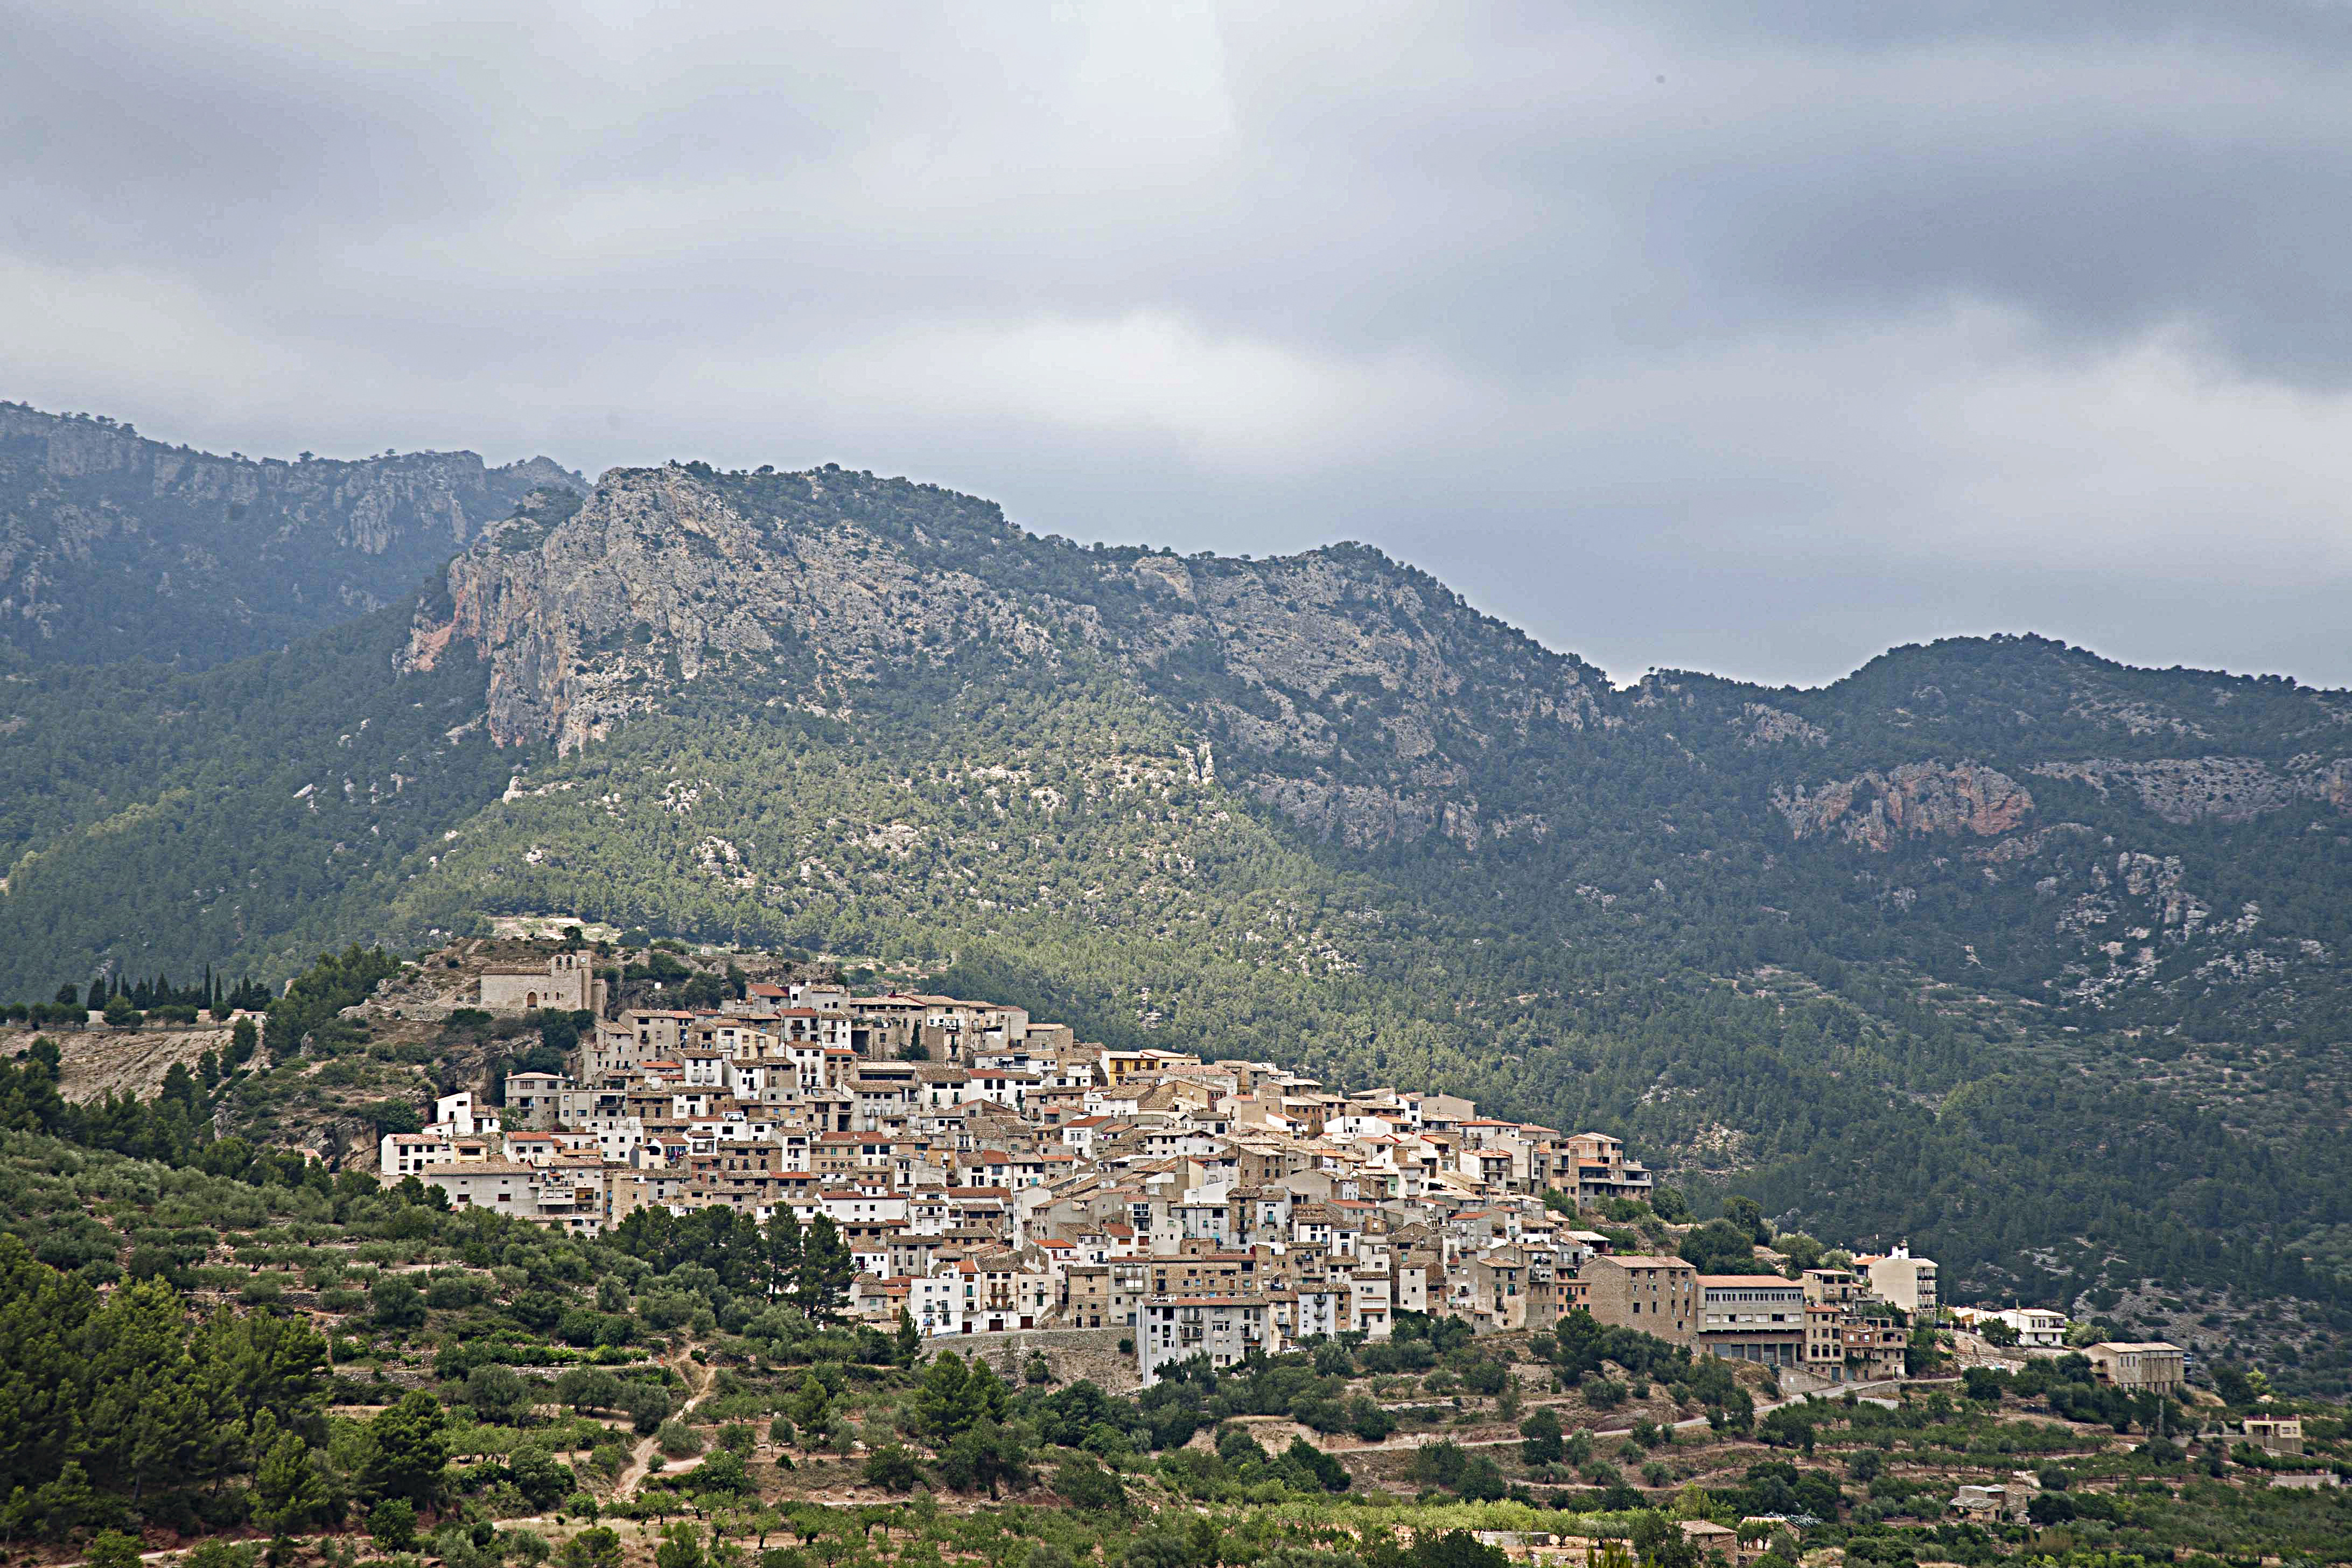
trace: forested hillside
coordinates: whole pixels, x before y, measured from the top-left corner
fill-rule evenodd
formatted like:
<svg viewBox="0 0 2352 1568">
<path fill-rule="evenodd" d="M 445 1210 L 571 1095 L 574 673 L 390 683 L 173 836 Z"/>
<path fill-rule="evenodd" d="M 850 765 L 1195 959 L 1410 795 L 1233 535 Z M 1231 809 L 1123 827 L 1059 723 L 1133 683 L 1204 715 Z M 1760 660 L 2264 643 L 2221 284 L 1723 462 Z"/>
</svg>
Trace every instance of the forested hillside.
<svg viewBox="0 0 2352 1568">
<path fill-rule="evenodd" d="M 543 458 L 491 469 L 471 452 L 394 454 L 358 460 L 225 458 L 139 437 L 134 428 L 103 417 L 50 416 L 16 404 L 0 404 L 0 668 L 142 658 L 196 668 L 283 646 L 290 640 L 406 597 L 423 579 L 537 486 L 585 488 L 580 479 Z"/>
<path fill-rule="evenodd" d="M 191 676 L 133 665 L 20 671 L 2 688 L 0 987 L 30 1000 L 99 967 L 291 973 L 320 948 L 355 938 L 412 947 L 492 914 L 559 910 L 700 939 L 778 943 L 926 964 L 941 985 L 1027 1002 L 1097 1037 L 1294 1060 L 1336 1078 L 1454 1087 L 1501 1111 L 1616 1131 L 1705 1191 L 1740 1189 L 1825 1234 L 1912 1242 L 1943 1258 L 1956 1291 L 2056 1299 L 2157 1275 L 2313 1299 L 2317 1321 L 2352 1321 L 2345 972 L 2352 700 L 2277 680 L 2128 668 L 2034 637 L 1903 648 L 1822 690 L 1767 690 L 1698 675 L 1662 674 L 1628 691 L 1474 610 L 1428 576 L 1354 545 L 1255 563 L 1034 538 L 970 497 L 845 471 L 726 474 L 690 465 L 608 474 L 588 500 L 543 489 L 460 555 L 432 592 L 267 657 Z"/>
</svg>

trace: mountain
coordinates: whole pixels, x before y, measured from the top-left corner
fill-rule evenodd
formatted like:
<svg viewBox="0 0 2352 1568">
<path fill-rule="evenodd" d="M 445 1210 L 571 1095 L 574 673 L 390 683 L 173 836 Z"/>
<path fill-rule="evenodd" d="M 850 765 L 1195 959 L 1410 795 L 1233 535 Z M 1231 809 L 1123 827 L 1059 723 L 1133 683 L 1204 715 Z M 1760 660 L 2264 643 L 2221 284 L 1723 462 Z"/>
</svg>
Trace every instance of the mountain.
<svg viewBox="0 0 2352 1568">
<path fill-rule="evenodd" d="M 584 481 L 543 457 L 491 469 L 471 452 L 393 455 L 356 461 L 225 458 L 140 437 L 132 427 L 100 417 L 50 416 L 16 404 L 0 404 L 0 668 L 142 658 L 195 668 L 268 649 L 407 596 L 421 580 L 538 486 L 586 489 Z"/>
<path fill-rule="evenodd" d="M 1953 1293 L 2106 1300 L 2145 1280 L 2310 1302 L 2291 1341 L 2314 1387 L 2344 1383 L 2352 1186 L 2345 1123 L 2352 698 L 2274 679 L 2132 669 L 2041 637 L 1972 638 L 1895 650 L 1827 689 L 1781 690 L 1673 672 L 1626 689 L 1474 609 L 1431 577 L 1357 545 L 1259 562 L 1087 546 L 1024 533 L 986 501 L 861 472 L 726 473 L 693 463 L 605 473 L 589 494 L 539 486 L 480 531 L 425 591 L 273 653 L 202 670 L 134 663 L 18 669 L 0 688 L 1 995 L 37 997 L 103 963 L 187 974 L 205 963 L 284 976 L 321 947 L 356 938 L 414 947 L 503 912 L 563 910 L 709 940 L 791 944 L 920 967 L 937 985 L 1027 1001 L 1100 1038 L 1279 1058 L 1333 1077 L 1458 1087 L 1501 1112 L 1616 1130 L 1704 1195 L 1739 1191 L 1835 1239 L 1909 1240 L 1943 1259 Z"/>
<path fill-rule="evenodd" d="M 985 502 L 861 474 L 730 475 L 680 468 L 608 475 L 589 505 L 548 496 L 453 563 L 448 612 L 420 615 L 404 668 L 427 672 L 453 647 L 487 663 L 489 737 L 571 757 L 685 703 L 845 718 L 949 681 L 979 694 L 1105 681 L 1172 729 L 1166 765 L 1218 784 L 1328 863 L 1402 876 L 1469 913 L 1500 899 L 1566 940 L 1686 949 L 1695 937 L 1718 964 L 1767 956 L 1900 959 L 1956 981 L 1994 984 L 2063 1012 L 2326 1033 L 2342 1027 L 2352 801 L 2352 698 L 2277 679 L 2131 669 L 2040 637 L 1971 639 L 1897 650 L 1827 689 L 1772 691 L 1692 674 L 1658 675 L 1630 693 L 1472 608 L 1433 579 L 1357 545 L 1258 563 L 1079 546 L 1023 535 Z M 745 823 L 731 919 L 772 921 L 796 904 L 774 881 L 795 864 Z"/>
</svg>

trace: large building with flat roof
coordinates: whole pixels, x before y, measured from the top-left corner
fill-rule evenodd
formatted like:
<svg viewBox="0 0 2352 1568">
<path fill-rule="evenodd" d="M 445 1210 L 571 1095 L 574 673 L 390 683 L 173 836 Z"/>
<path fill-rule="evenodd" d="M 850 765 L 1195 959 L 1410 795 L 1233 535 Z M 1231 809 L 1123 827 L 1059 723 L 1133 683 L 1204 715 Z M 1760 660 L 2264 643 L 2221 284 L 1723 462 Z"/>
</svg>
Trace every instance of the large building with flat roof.
<svg viewBox="0 0 2352 1568">
<path fill-rule="evenodd" d="M 1698 1272 L 1687 1260 L 1674 1257 L 1635 1254 L 1592 1257 L 1583 1264 L 1577 1277 L 1587 1288 L 1583 1297 L 1588 1310 L 1603 1324 L 1636 1329 L 1675 1344 L 1696 1346 L 1699 1328 Z"/>
</svg>

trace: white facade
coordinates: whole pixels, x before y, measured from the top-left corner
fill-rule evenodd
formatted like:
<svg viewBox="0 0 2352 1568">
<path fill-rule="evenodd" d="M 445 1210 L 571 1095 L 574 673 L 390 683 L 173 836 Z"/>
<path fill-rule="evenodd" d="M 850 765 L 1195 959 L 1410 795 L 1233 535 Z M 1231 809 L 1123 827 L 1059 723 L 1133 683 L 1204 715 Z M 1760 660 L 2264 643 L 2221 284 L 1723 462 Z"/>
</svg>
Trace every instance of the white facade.
<svg viewBox="0 0 2352 1568">
<path fill-rule="evenodd" d="M 1167 1365 L 1206 1355 L 1212 1366 L 1223 1368 L 1239 1363 L 1252 1348 L 1276 1354 L 1282 1347 L 1281 1332 L 1274 1321 L 1272 1303 L 1263 1299 L 1233 1297 L 1179 1297 L 1149 1300 L 1143 1305 L 1137 1351 L 1143 1385 L 1154 1385 Z"/>
<path fill-rule="evenodd" d="M 1906 1244 L 1898 1244 L 1887 1256 L 1870 1260 L 1865 1270 L 1874 1292 L 1882 1300 L 1903 1310 L 1907 1314 L 1935 1316 L 1940 1307 L 1937 1265 L 1931 1260 L 1912 1256 Z"/>
</svg>

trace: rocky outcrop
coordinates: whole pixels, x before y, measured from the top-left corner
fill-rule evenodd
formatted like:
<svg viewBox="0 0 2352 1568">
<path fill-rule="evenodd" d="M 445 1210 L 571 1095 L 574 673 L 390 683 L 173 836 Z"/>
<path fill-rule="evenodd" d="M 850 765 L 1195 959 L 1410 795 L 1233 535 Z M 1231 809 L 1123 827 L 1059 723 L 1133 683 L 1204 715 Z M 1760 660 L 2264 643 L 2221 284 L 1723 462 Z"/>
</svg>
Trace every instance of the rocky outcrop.
<svg viewBox="0 0 2352 1568">
<path fill-rule="evenodd" d="M 2019 827 L 2033 811 L 2032 798 L 2016 781 L 1988 766 L 1967 763 L 1911 763 L 1821 785 L 1775 791 L 1772 801 L 1797 839 L 1831 837 L 1882 853 L 1901 838 L 1918 837 L 1997 837 Z"/>
<path fill-rule="evenodd" d="M 395 454 L 356 461 L 255 459 L 203 453 L 140 437 L 130 426 L 0 404 L 0 636 L 33 662 L 96 662 L 142 656 L 193 668 L 278 646 L 308 631 L 367 613 L 410 594 L 425 575 L 539 487 L 585 487 L 581 479 L 543 457 L 494 469 L 471 452 Z M 86 589 L 98 574 L 110 584 L 103 595 Z"/>
<path fill-rule="evenodd" d="M 1475 798 L 1449 799 L 1427 794 L 1276 775 L 1250 780 L 1251 792 L 1311 837 L 1353 848 L 1370 848 L 1395 842 L 1416 842 L 1435 834 L 1475 852 L 1488 844 L 1517 840 L 1540 842 L 1549 835 L 1549 819 L 1539 813 L 1485 814 Z"/>
<path fill-rule="evenodd" d="M 1790 743 L 1819 747 L 1828 744 L 1828 732 L 1796 714 L 1760 703 L 1745 703 L 1736 726 L 1741 732 L 1744 745 L 1754 747 Z"/>
<path fill-rule="evenodd" d="M 2101 759 L 2039 763 L 2030 770 L 2038 775 L 2083 783 L 2105 795 L 2119 788 L 2130 792 L 2147 810 L 2167 822 L 2182 826 L 2201 822 L 2242 823 L 2307 799 L 2321 802 L 2340 811 L 2352 810 L 2352 759 L 2294 758 L 2282 769 L 2257 759 L 2228 756 L 2126 761 Z"/>
<path fill-rule="evenodd" d="M 502 531 L 450 565 L 446 612 L 420 615 L 404 663 L 426 668 L 457 641 L 490 662 L 488 731 L 501 745 L 553 739 L 563 752 L 602 737 L 632 713 L 654 710 L 677 686 L 724 667 L 756 699 L 833 700 L 896 665 L 950 646 L 992 641 L 1017 658 L 1052 658 L 1054 637 L 1020 608 L 965 573 L 924 573 L 851 523 L 775 535 L 687 468 L 606 474 L 586 504 L 543 532 Z M 787 691 L 761 668 L 787 649 L 805 651 L 811 673 Z"/>
<path fill-rule="evenodd" d="M 490 661 L 488 731 L 502 744 L 551 739 L 570 752 L 707 672 L 723 669 L 751 700 L 854 711 L 863 689 L 934 660 L 991 658 L 1033 668 L 1071 658 L 1109 661 L 1191 724 L 1241 786 L 1317 837 L 1358 847 L 1439 836 L 1470 848 L 1549 831 L 1538 812 L 1482 808 L 1471 766 L 1535 736 L 1578 733 L 1601 718 L 1608 689 L 1594 672 L 1486 621 L 1430 579 L 1350 546 L 1264 562 L 1079 552 L 1017 533 L 983 504 L 837 470 L 746 479 L 678 465 L 605 474 L 583 505 L 530 505 L 452 563 L 446 604 L 419 615 L 403 664 L 419 669 L 467 652 Z M 894 511 L 921 503 L 928 522 L 889 527 Z"/>
<path fill-rule="evenodd" d="M 1315 838 L 1355 848 L 1368 848 L 1396 840 L 1418 841 L 1439 825 L 1442 807 L 1427 799 L 1367 786 L 1342 785 L 1296 778 L 1264 778 L 1252 784 L 1253 794 Z"/>
<path fill-rule="evenodd" d="M 2326 760 L 2315 756 L 2295 757 L 2288 765 L 2290 773 L 2295 779 L 2299 795 L 2326 805 L 2339 812 L 2352 812 L 2352 757 Z"/>
</svg>

